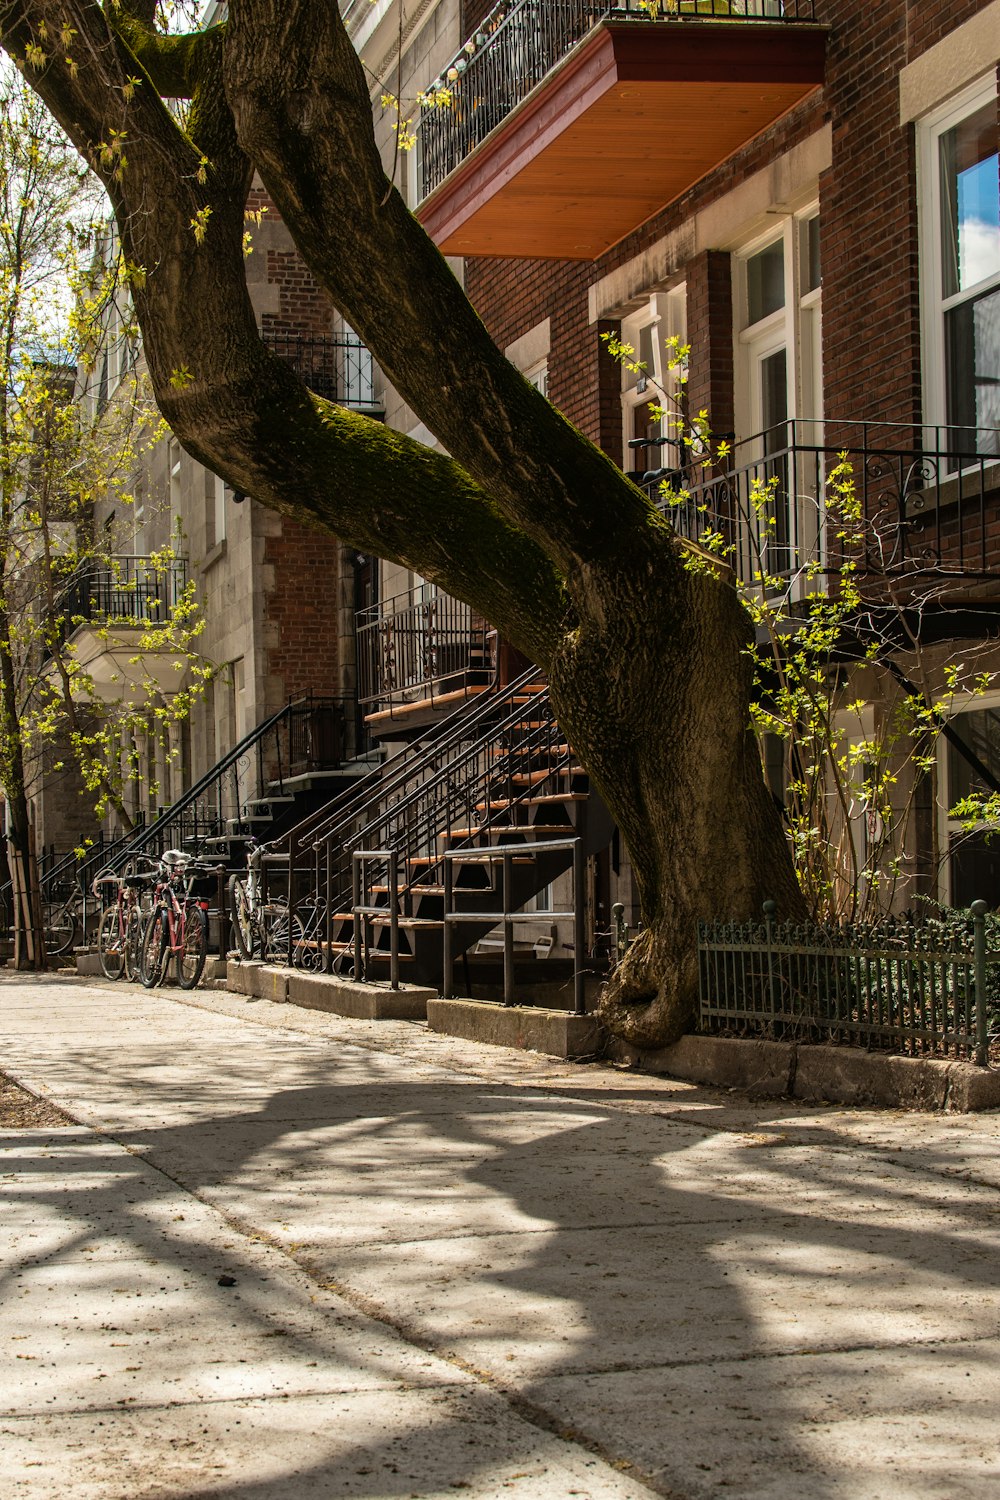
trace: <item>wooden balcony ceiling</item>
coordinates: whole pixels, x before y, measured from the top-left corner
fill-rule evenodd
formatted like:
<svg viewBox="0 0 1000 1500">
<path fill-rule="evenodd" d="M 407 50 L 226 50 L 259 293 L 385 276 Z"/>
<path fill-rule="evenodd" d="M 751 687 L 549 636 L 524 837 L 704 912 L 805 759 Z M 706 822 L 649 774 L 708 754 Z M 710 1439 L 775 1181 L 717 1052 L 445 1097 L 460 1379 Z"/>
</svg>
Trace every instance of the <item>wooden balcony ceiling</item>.
<svg viewBox="0 0 1000 1500">
<path fill-rule="evenodd" d="M 709 22 L 600 24 L 420 205 L 416 215 L 445 254 L 594 260 L 823 84 L 826 29 L 813 25 Z"/>
</svg>

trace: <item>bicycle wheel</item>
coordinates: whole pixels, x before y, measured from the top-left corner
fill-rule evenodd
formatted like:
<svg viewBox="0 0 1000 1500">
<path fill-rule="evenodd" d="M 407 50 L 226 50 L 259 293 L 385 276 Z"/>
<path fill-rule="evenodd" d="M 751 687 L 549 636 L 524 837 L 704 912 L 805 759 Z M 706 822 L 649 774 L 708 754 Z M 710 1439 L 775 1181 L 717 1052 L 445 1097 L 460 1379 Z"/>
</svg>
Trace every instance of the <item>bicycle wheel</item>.
<svg viewBox="0 0 1000 1500">
<path fill-rule="evenodd" d="M 262 955 L 265 960 L 279 963 L 287 961 L 289 940 L 289 915 L 287 906 L 283 901 L 279 903 L 269 903 L 264 911 L 262 926 Z M 303 939 L 304 931 L 303 925 L 297 914 L 291 916 L 293 959 Z"/>
<path fill-rule="evenodd" d="M 142 945 L 145 925 L 148 918 L 138 905 L 133 905 L 129 909 L 126 921 L 124 944 L 124 962 L 126 978 L 133 981 L 141 979 Z"/>
<path fill-rule="evenodd" d="M 179 986 L 188 991 L 196 986 L 203 972 L 207 955 L 207 918 L 200 906 L 188 903 L 184 911 L 182 944 L 177 956 L 176 970 Z"/>
<path fill-rule="evenodd" d="M 75 942 L 77 931 L 77 916 L 69 904 L 46 903 L 44 911 L 45 937 L 46 954 L 50 956 L 59 956 L 69 951 Z"/>
<path fill-rule="evenodd" d="M 101 969 L 105 976 L 111 980 L 117 980 L 121 977 L 125 967 L 125 945 L 120 922 L 119 906 L 115 904 L 106 908 L 101 916 L 97 934 L 98 956 Z"/>
<path fill-rule="evenodd" d="M 248 961 L 255 957 L 256 941 L 255 923 L 251 913 L 245 877 L 235 874 L 230 877 L 228 884 L 228 900 L 233 932 L 237 949 L 242 959 Z"/>
<path fill-rule="evenodd" d="M 155 987 L 162 981 L 165 971 L 168 952 L 168 932 L 166 919 L 162 909 L 158 908 L 149 915 L 142 937 L 140 955 L 140 976 L 143 986 L 150 989 Z"/>
</svg>

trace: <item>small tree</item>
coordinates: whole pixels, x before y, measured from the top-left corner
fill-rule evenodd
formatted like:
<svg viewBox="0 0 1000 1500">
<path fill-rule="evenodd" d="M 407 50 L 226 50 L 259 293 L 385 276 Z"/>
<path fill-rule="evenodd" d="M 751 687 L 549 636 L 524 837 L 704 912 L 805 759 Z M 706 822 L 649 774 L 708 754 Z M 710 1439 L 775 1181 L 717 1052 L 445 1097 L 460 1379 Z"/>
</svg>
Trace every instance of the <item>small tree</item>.
<svg viewBox="0 0 1000 1500">
<path fill-rule="evenodd" d="M 974 701 L 986 693 L 997 675 L 978 666 L 975 644 L 964 642 L 961 659 L 930 665 L 913 622 L 938 604 L 944 585 L 929 577 L 895 571 L 896 523 L 890 515 L 866 516 L 848 453 L 826 455 L 827 473 L 817 461 L 817 492 L 810 497 L 781 459 L 760 458 L 744 488 L 712 476 L 732 461 L 728 442 L 713 442 L 708 411 L 690 412 L 685 379 L 690 349 L 675 337 L 667 341 L 667 363 L 677 387 L 669 393 L 657 384 L 630 344 L 605 334 L 610 353 L 631 373 L 641 374 L 656 392 L 649 409 L 683 457 L 679 470 L 658 484 L 660 502 L 679 527 L 705 550 L 689 557 L 689 568 L 706 569 L 715 557 L 733 565 L 739 595 L 756 632 L 746 651 L 754 667 L 751 720 L 762 745 L 768 738 L 780 748 L 780 785 L 773 788 L 785 821 L 798 880 L 810 915 L 817 921 L 871 922 L 888 913 L 902 890 L 913 891 L 905 860 L 918 790 L 926 778 L 936 790 L 938 746 L 956 701 Z M 970 829 L 1000 822 L 1000 792 L 968 796 L 950 811 Z M 792 505 L 813 511 L 799 521 L 811 544 L 802 557 L 782 534 L 790 484 Z M 884 707 L 877 721 L 871 710 L 876 700 Z"/>
<path fill-rule="evenodd" d="M 77 366 L 99 342 L 104 311 L 121 286 L 116 267 L 92 260 L 94 192 L 65 139 L 30 90 L 9 69 L 0 80 L 0 608 L 0 779 L 7 805 L 8 860 L 13 900 L 16 963 L 44 963 L 43 936 L 30 808 L 31 789 L 44 762 L 77 772 L 99 818 L 113 807 L 128 827 L 123 782 L 138 773 L 136 731 L 149 729 L 165 738 L 171 725 L 185 717 L 209 670 L 194 648 L 202 627 L 190 582 L 170 596 L 156 584 L 172 571 L 176 553 L 169 547 L 150 559 L 143 583 L 122 575 L 113 535 L 95 533 L 92 516 L 98 496 L 131 504 L 129 486 L 141 449 L 158 440 L 163 426 L 134 374 L 120 386 L 115 402 L 94 423 L 74 397 Z M 98 641 L 108 642 L 125 621 L 129 628 L 126 682 L 107 702 L 81 656 L 73 634 L 85 622 Z M 165 697 L 145 663 L 155 655 L 173 657 L 179 691 Z M 114 585 L 96 593 L 92 585 L 98 578 Z M 147 607 L 163 594 L 162 609 Z M 91 269 L 79 272 L 83 255 Z"/>
</svg>

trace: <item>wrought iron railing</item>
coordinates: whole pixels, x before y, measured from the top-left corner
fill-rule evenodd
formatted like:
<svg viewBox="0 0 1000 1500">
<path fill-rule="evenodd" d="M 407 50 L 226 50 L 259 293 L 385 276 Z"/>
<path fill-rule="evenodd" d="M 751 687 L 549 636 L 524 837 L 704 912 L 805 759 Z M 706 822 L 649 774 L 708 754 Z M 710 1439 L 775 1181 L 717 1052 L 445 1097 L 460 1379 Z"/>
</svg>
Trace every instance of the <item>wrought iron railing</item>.
<svg viewBox="0 0 1000 1500">
<path fill-rule="evenodd" d="M 1000 953 L 995 930 L 988 945 L 986 902 L 979 901 L 967 912 L 947 912 L 938 917 L 886 919 L 876 925 L 836 926 L 777 922 L 773 902 L 765 902 L 763 921 L 744 924 L 700 923 L 698 933 L 700 1017 L 702 1029 L 760 1036 L 841 1042 L 904 1053 L 973 1057 L 983 1066 L 1000 1019 Z"/>
<path fill-rule="evenodd" d="M 553 716 L 546 689 L 538 687 L 534 667 L 507 687 L 459 708 L 428 741 L 409 745 L 361 784 L 269 846 L 263 861 L 268 880 L 290 890 L 306 941 L 289 945 L 288 961 L 303 967 L 328 967 L 334 958 L 332 935 L 336 916 L 350 913 L 355 904 L 396 910 L 397 917 L 412 915 L 415 896 L 444 882 L 443 834 L 464 826 L 477 832 L 451 840 L 454 847 L 493 843 L 492 833 L 501 826 L 516 834 L 510 823 L 526 815 L 528 798 L 542 796 L 560 783 L 573 759 Z M 389 867 L 393 859 L 404 874 L 391 903 L 388 898 Z M 364 852 L 362 891 L 355 891 L 355 855 Z M 319 922 L 310 914 L 321 907 Z"/>
<path fill-rule="evenodd" d="M 352 409 L 379 416 L 384 415 L 384 400 L 378 385 L 376 369 L 371 352 L 354 332 L 344 332 L 334 335 L 320 336 L 264 329 L 262 339 L 268 349 L 293 368 L 306 385 L 319 396 Z"/>
<path fill-rule="evenodd" d="M 732 446 L 724 462 L 706 467 L 693 449 L 672 442 L 663 446 L 664 468 L 646 471 L 639 480 L 681 535 L 693 540 L 711 538 L 745 583 L 752 583 L 764 576 L 790 582 L 840 573 L 849 562 L 860 579 L 918 576 L 988 578 L 1000 570 L 1000 433 L 996 430 L 846 421 L 818 422 L 799 418 Z M 844 457 L 849 465 L 857 514 L 846 515 L 827 489 L 831 474 Z"/>
<path fill-rule="evenodd" d="M 466 604 L 425 584 L 418 588 L 358 612 L 356 635 L 360 703 L 370 710 L 441 697 L 470 686 L 487 684 L 493 677 L 495 661 L 495 634 L 487 622 Z"/>
<path fill-rule="evenodd" d="M 615 0 L 557 0 L 499 0 L 449 66 L 429 87 L 417 129 L 422 197 L 434 190 L 475 148 L 596 25 L 603 21 L 663 24 L 719 20 L 746 22 L 815 22 L 815 0 Z"/>
<path fill-rule="evenodd" d="M 187 561 L 181 558 L 158 559 L 154 556 L 117 555 L 109 558 L 86 560 L 69 581 L 59 601 L 60 637 L 65 640 L 79 625 L 95 622 L 141 627 L 163 623 L 180 601 L 187 582 Z"/>
</svg>

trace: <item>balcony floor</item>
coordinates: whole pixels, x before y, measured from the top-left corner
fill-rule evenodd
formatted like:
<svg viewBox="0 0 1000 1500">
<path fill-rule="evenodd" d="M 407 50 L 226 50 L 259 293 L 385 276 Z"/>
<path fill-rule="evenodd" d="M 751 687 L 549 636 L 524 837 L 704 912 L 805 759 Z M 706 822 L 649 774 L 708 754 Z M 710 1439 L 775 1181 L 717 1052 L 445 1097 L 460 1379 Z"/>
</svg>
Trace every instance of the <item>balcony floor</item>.
<svg viewBox="0 0 1000 1500">
<path fill-rule="evenodd" d="M 810 25 L 708 22 L 601 24 L 422 202 L 416 215 L 445 254 L 594 260 L 823 85 L 826 28 Z"/>
</svg>

